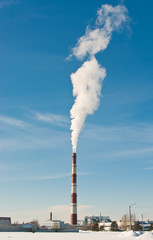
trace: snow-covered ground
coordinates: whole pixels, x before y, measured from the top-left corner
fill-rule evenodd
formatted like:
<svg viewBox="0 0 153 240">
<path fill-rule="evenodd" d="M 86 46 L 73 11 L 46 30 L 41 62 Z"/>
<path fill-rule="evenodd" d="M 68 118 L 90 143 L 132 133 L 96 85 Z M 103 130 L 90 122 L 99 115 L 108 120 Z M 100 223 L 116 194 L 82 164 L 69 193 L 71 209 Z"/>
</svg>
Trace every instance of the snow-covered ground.
<svg viewBox="0 0 153 240">
<path fill-rule="evenodd" d="M 124 232 L 120 233 L 116 232 L 89 232 L 69 233 L 35 233 L 15 232 L 1 232 L 0 235 L 0 240 L 153 240 L 153 232 L 145 232 L 145 233 L 141 235 L 137 233 L 131 231 L 129 232 Z"/>
</svg>

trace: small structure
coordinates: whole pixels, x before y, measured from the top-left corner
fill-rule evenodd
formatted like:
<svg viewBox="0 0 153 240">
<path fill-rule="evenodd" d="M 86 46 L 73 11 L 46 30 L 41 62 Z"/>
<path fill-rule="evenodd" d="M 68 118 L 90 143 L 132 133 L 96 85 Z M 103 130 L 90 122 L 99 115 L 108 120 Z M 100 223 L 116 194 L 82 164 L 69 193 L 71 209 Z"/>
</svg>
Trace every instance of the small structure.
<svg viewBox="0 0 153 240">
<path fill-rule="evenodd" d="M 152 224 L 153 226 L 153 221 L 148 221 L 150 220 L 146 221 L 138 221 L 139 225 L 141 226 L 143 231 L 148 231 L 150 228 Z"/>
<path fill-rule="evenodd" d="M 84 225 L 84 220 L 77 220 L 77 225 L 80 226 Z"/>
<path fill-rule="evenodd" d="M 108 216 L 85 216 L 84 223 L 84 225 L 89 225 L 97 223 L 100 223 L 106 221 L 107 222 L 111 222 L 110 217 Z"/>
<path fill-rule="evenodd" d="M 57 220 L 53 220 L 51 221 L 47 221 L 45 224 L 45 226 L 49 229 L 56 231 L 60 231 L 60 229 L 64 229 L 65 228 L 64 223 L 63 221 Z"/>
<path fill-rule="evenodd" d="M 101 227 L 103 226 L 104 227 L 104 231 L 110 231 L 111 226 L 112 222 L 110 219 L 104 219 L 103 221 L 98 224 L 100 228 Z"/>
<path fill-rule="evenodd" d="M 0 217 L 0 232 L 12 232 L 21 231 L 22 229 L 20 224 L 11 224 L 11 217 Z"/>
<path fill-rule="evenodd" d="M 11 218 L 9 217 L 0 217 L 0 232 L 20 232 L 24 231 L 33 232 L 37 231 L 37 226 L 38 225 L 29 223 L 25 224 L 21 224 L 15 223 L 17 224 L 11 224 Z"/>
<path fill-rule="evenodd" d="M 22 231 L 27 232 L 36 232 L 37 230 L 37 225 L 36 224 L 32 224 L 28 223 L 26 224 L 22 224 Z"/>
<path fill-rule="evenodd" d="M 48 221 L 45 223 L 45 227 L 46 227 L 48 231 L 55 232 L 78 232 L 79 230 L 75 227 L 66 223 L 63 222 L 65 221 L 57 220 L 51 220 L 53 221 Z"/>
<path fill-rule="evenodd" d="M 11 224 L 11 218 L 9 217 L 0 217 L 0 224 L 8 224 L 6 225 Z"/>
</svg>

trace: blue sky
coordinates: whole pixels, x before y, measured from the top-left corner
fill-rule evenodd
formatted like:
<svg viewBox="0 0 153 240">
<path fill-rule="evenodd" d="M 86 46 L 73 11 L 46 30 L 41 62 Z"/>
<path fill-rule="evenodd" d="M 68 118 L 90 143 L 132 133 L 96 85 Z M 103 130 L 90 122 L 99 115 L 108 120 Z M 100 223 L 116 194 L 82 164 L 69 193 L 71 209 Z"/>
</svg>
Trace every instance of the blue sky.
<svg viewBox="0 0 153 240">
<path fill-rule="evenodd" d="M 84 128 L 80 135 L 77 151 L 78 159 L 78 201 L 79 209 L 78 218 L 82 219 L 84 215 L 98 215 L 101 211 L 101 215 L 109 215 L 113 220 L 120 219 L 128 210 L 129 205 L 136 202 L 136 206 L 132 209 L 139 219 L 142 213 L 145 219 L 153 219 L 153 194 L 152 190 L 153 172 L 153 47 L 153 9 L 153 3 L 135 0 L 118 1 L 118 0 L 97 1 L 77 0 L 79 1 L 61 0 L 0 0 L 0 163 L 1 215 L 12 217 L 13 221 L 26 221 L 38 218 L 42 224 L 49 216 L 49 211 L 53 211 L 53 217 L 70 221 L 71 157 L 72 152 L 70 130 L 70 110 L 74 102 L 70 74 L 78 69 L 83 62 L 74 58 L 69 61 L 65 60 L 78 40 L 85 32 L 87 25 L 92 26 L 95 21 L 97 9 L 104 3 L 115 5 L 124 3 L 129 12 L 130 20 L 129 24 L 122 30 L 113 34 L 111 42 L 106 50 L 95 55 L 99 62 L 107 71 L 107 75 L 103 83 L 101 103 L 97 111 L 92 115 L 87 117 Z"/>
</svg>

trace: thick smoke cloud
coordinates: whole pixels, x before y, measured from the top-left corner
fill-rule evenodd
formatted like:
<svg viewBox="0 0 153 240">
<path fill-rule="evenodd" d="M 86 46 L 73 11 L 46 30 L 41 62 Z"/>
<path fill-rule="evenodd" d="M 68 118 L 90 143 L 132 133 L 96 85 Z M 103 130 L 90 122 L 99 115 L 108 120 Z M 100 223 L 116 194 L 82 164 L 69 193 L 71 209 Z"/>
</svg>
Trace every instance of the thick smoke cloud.
<svg viewBox="0 0 153 240">
<path fill-rule="evenodd" d="M 87 28 L 84 36 L 79 39 L 76 45 L 72 50 L 72 54 L 68 57 L 74 56 L 79 59 L 83 59 L 85 56 L 89 56 L 89 60 L 85 61 L 81 67 L 74 73 L 71 74 L 71 79 L 73 86 L 73 96 L 76 97 L 75 102 L 70 112 L 71 116 L 71 127 L 72 133 L 71 137 L 72 143 L 72 148 L 73 152 L 76 152 L 78 139 L 81 130 L 84 124 L 87 115 L 92 114 L 98 108 L 100 100 L 102 84 L 102 80 L 106 77 L 106 72 L 105 68 L 101 67 L 98 63 L 95 57 L 95 54 L 106 49 L 111 39 L 112 32 L 121 28 L 124 22 L 126 22 L 128 18 L 128 12 L 125 6 L 121 5 L 114 7 L 110 5 L 104 4 L 97 12 L 97 17 L 94 30 L 93 30 L 88 27 Z"/>
</svg>

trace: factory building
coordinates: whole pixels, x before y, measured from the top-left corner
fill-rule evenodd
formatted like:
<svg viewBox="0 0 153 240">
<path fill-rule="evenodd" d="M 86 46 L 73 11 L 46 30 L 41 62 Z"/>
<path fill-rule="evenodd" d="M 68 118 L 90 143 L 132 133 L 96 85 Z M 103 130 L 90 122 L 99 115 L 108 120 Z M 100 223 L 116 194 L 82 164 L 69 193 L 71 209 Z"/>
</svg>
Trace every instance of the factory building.
<svg viewBox="0 0 153 240">
<path fill-rule="evenodd" d="M 106 222 L 111 222 L 111 220 L 109 216 L 85 216 L 84 223 L 84 225 L 89 225 L 97 223 Z"/>
<path fill-rule="evenodd" d="M 146 221 L 137 221 L 144 231 L 148 231 L 151 227 L 152 225 L 153 227 L 153 221 L 148 221 L 150 220 Z"/>
<path fill-rule="evenodd" d="M 37 231 L 37 226 L 38 225 L 29 223 L 25 224 L 11 224 L 11 218 L 9 217 L 0 217 L 0 232 L 15 232 L 28 231 L 33 232 Z"/>
<path fill-rule="evenodd" d="M 103 226 L 104 227 L 104 231 L 110 231 L 112 222 L 110 219 L 103 219 L 105 220 L 101 220 L 103 221 L 98 223 L 99 228 Z"/>
<path fill-rule="evenodd" d="M 9 217 L 0 217 L 0 224 L 11 224 L 11 218 Z"/>
<path fill-rule="evenodd" d="M 46 221 L 44 226 L 44 228 L 45 226 L 44 231 L 46 230 L 50 232 L 78 232 L 78 229 L 77 228 L 73 226 L 68 224 L 69 223 L 64 223 L 64 221 L 58 220 L 53 220 L 52 213 L 51 211 L 50 216 L 50 220 Z"/>
<path fill-rule="evenodd" d="M 73 226 L 68 224 L 69 223 L 64 223 L 64 221 L 58 220 L 54 220 L 50 221 L 47 221 L 45 224 L 46 229 L 51 232 L 78 232 L 78 229 L 74 227 Z"/>
</svg>

